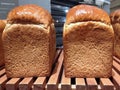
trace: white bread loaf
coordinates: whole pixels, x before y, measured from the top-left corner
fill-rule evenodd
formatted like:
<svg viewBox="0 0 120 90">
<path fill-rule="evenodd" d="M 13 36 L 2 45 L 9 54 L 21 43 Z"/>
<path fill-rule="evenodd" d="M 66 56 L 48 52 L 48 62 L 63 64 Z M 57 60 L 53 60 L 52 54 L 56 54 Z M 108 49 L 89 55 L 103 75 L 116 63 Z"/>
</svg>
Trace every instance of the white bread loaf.
<svg viewBox="0 0 120 90">
<path fill-rule="evenodd" d="M 113 28 L 115 34 L 114 47 L 114 54 L 113 52 L 114 56 L 115 56 L 119 58 L 120 60 L 120 9 L 116 10 L 110 14 L 110 17 Z"/>
<path fill-rule="evenodd" d="M 6 21 L 4 20 L 0 20 L 0 66 L 4 65 L 4 56 L 3 47 L 2 38 L 2 34 L 6 24 Z"/>
<path fill-rule="evenodd" d="M 56 49 L 56 41 L 55 30 L 53 21 L 52 17 L 47 10 L 43 9 L 42 7 L 30 4 L 29 5 L 25 5 L 17 7 L 10 11 L 9 15 L 8 13 L 7 24 L 5 29 L 3 32 L 2 38 L 4 46 L 5 58 L 5 65 L 7 77 L 20 77 L 39 76 L 49 76 L 50 74 L 54 58 Z"/>
<path fill-rule="evenodd" d="M 113 46 L 114 34 L 110 21 L 108 14 L 104 11 L 94 6 L 86 5 L 77 5 L 69 10 L 66 17 L 66 21 L 64 25 L 63 38 L 64 56 L 64 60 L 65 76 L 68 77 L 83 77 L 81 78 L 90 77 L 110 77 L 112 74 L 112 58 Z"/>
</svg>

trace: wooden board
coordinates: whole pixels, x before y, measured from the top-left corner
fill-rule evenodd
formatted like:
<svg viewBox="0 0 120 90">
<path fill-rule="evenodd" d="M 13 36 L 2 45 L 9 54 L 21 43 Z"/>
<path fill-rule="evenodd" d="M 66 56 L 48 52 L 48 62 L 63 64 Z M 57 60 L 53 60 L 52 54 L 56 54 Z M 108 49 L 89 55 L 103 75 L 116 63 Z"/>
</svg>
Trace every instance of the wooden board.
<svg viewBox="0 0 120 90">
<path fill-rule="evenodd" d="M 5 75 L 1 77 L 0 78 L 0 90 L 4 90 L 5 88 L 5 84 L 7 81 L 7 76 Z"/>
<path fill-rule="evenodd" d="M 115 61 L 113 61 L 113 67 L 120 75 L 120 64 L 119 64 Z"/>
<path fill-rule="evenodd" d="M 87 86 L 87 90 L 97 90 L 97 83 L 95 79 L 96 78 L 86 78 Z"/>
<path fill-rule="evenodd" d="M 5 69 L 1 69 L 3 70 L 0 70 L 0 75 L 1 77 L 4 73 L 5 75 Z"/>
<path fill-rule="evenodd" d="M 100 83 L 102 90 L 114 90 L 114 86 L 112 82 L 111 82 L 109 78 L 100 78 Z"/>
<path fill-rule="evenodd" d="M 50 78 L 49 79 L 49 80 L 47 84 L 47 90 L 57 90 L 58 86 L 58 81 L 60 77 L 60 73 L 62 68 L 63 60 L 63 52 L 62 52 L 58 60 L 58 62 L 57 62 L 52 74 Z"/>
<path fill-rule="evenodd" d="M 21 80 L 20 78 L 13 78 L 9 80 L 6 84 L 6 90 L 17 90 L 18 89 L 18 85 Z"/>
<path fill-rule="evenodd" d="M 113 70 L 113 77 L 112 75 L 113 79 L 113 82 L 116 88 L 116 90 L 120 90 L 120 74 L 118 74 L 113 68 L 112 72 Z"/>
<path fill-rule="evenodd" d="M 71 87 L 71 82 L 70 79 L 72 78 L 66 78 L 65 76 L 64 69 L 63 71 L 61 81 L 61 90 L 72 90 Z"/>
<path fill-rule="evenodd" d="M 34 83 L 33 85 L 33 89 L 36 90 L 44 90 L 46 83 L 46 79 L 48 78 L 44 77 L 38 77 Z"/>
<path fill-rule="evenodd" d="M 31 90 L 32 88 L 33 81 L 33 77 L 28 77 L 30 78 L 24 78 L 19 84 L 19 90 Z"/>
<path fill-rule="evenodd" d="M 86 90 L 86 86 L 84 78 L 76 78 L 76 90 Z"/>
<path fill-rule="evenodd" d="M 60 49 L 56 51 L 56 53 L 54 63 L 56 63 L 55 69 L 54 70 L 51 76 L 50 77 L 49 82 L 48 80 L 48 84 L 47 81 L 47 77 L 38 77 L 34 83 L 33 85 L 33 89 L 36 90 L 44 90 L 46 86 L 48 90 L 51 88 L 57 88 L 57 86 L 56 86 L 58 81 L 59 75 L 61 68 L 63 60 L 63 54 L 61 54 L 61 51 L 63 50 Z M 47 84 L 47 86 L 45 85 Z M 58 59 L 58 57 L 59 57 L 59 58 Z M 55 77 L 56 77 L 56 78 L 55 79 Z M 52 81 L 53 81 L 53 82 L 52 83 Z"/>
<path fill-rule="evenodd" d="M 113 56 L 114 61 L 116 61 L 119 65 L 120 63 L 120 59 L 116 58 L 118 57 Z"/>
</svg>

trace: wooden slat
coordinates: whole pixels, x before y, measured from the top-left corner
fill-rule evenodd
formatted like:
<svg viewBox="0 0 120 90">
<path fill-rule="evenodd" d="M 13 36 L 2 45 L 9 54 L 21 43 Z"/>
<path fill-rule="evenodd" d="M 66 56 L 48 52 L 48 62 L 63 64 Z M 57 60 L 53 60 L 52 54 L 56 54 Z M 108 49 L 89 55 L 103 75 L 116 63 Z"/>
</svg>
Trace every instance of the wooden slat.
<svg viewBox="0 0 120 90">
<path fill-rule="evenodd" d="M 56 52 L 55 59 L 57 59 L 57 58 L 60 54 L 62 50 L 60 49 L 59 48 Z"/>
<path fill-rule="evenodd" d="M 30 77 L 28 78 L 24 78 L 19 84 L 19 90 L 30 90 L 32 88 L 33 78 L 34 77 Z"/>
<path fill-rule="evenodd" d="M 63 69 L 61 84 L 61 90 L 71 90 L 71 80 L 70 82 L 71 78 L 69 78 L 65 77 L 65 74 Z"/>
<path fill-rule="evenodd" d="M 34 90 L 44 90 L 46 83 L 46 77 L 38 77 L 34 83 L 33 85 L 34 87 L 33 86 Z"/>
<path fill-rule="evenodd" d="M 50 78 L 47 84 L 47 90 L 57 90 L 58 86 L 58 82 L 60 75 L 61 70 L 63 61 L 63 50 L 62 53 L 61 53 L 57 63 L 56 64 L 56 65 L 51 76 L 50 77 Z"/>
<path fill-rule="evenodd" d="M 61 83 L 59 83 L 58 86 L 58 90 L 61 90 Z"/>
<path fill-rule="evenodd" d="M 103 90 L 114 90 L 114 86 L 112 82 L 111 82 L 109 78 L 100 78 L 100 85 L 102 89 Z"/>
<path fill-rule="evenodd" d="M 120 90 L 120 75 L 113 69 L 112 68 L 113 76 L 113 83 L 115 84 L 116 88 L 116 90 Z"/>
<path fill-rule="evenodd" d="M 7 82 L 6 85 L 6 90 L 17 90 L 18 89 L 18 85 L 20 81 L 20 78 L 13 78 Z"/>
<path fill-rule="evenodd" d="M 34 87 L 33 86 L 34 90 L 43 90 L 45 88 L 46 82 L 46 77 L 38 77 L 34 83 L 33 85 Z M 56 52 L 54 63 L 58 60 L 57 59 L 61 52 L 61 49 L 58 49 Z"/>
<path fill-rule="evenodd" d="M 120 59 L 116 58 L 118 57 L 113 56 L 113 59 L 120 64 Z"/>
<path fill-rule="evenodd" d="M 86 88 L 86 86 L 84 78 L 76 78 L 76 90 L 85 90 Z"/>
<path fill-rule="evenodd" d="M 120 64 L 119 64 L 115 61 L 113 61 L 113 65 L 116 71 L 120 74 Z"/>
<path fill-rule="evenodd" d="M 59 48 L 56 52 L 54 61 L 53 62 L 53 63 L 57 62 L 57 58 L 58 58 L 62 50 L 60 49 Z"/>
<path fill-rule="evenodd" d="M 100 85 L 98 85 L 98 90 L 102 90 Z"/>
<path fill-rule="evenodd" d="M 95 79 L 96 78 L 86 78 L 87 86 L 87 90 L 97 90 L 97 83 Z"/>
<path fill-rule="evenodd" d="M 3 70 L 0 70 L 0 75 L 1 77 L 4 73 L 5 75 L 5 69 L 1 69 Z"/>
<path fill-rule="evenodd" d="M 76 85 L 71 85 L 71 89 L 73 90 L 76 90 Z"/>
<path fill-rule="evenodd" d="M 6 81 L 7 81 L 7 76 L 5 75 L 1 77 L 0 80 L 0 90 L 4 90 Z"/>
</svg>

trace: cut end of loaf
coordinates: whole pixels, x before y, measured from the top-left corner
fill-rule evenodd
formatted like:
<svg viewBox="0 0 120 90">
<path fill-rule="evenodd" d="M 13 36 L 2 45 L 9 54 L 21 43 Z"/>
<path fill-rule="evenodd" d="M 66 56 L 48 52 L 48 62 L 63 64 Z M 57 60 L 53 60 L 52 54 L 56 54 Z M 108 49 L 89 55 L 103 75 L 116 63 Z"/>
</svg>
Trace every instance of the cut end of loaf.
<svg viewBox="0 0 120 90">
<path fill-rule="evenodd" d="M 55 47 L 51 47 L 48 45 L 52 44 L 52 46 L 56 43 L 51 43 L 50 38 L 53 35 L 50 35 L 50 30 L 46 30 L 40 26 L 39 25 L 35 25 L 27 24 L 28 25 L 20 24 L 14 24 L 7 26 L 5 31 L 4 29 L 2 40 L 3 39 L 4 46 L 5 58 L 5 65 L 7 77 L 22 77 L 39 76 L 49 76 L 49 75 L 51 71 L 53 60 L 54 58 L 54 54 L 51 58 L 50 56 L 50 52 L 51 53 L 55 54 Z M 53 48 L 53 50 L 52 52 L 50 48 Z"/>
<path fill-rule="evenodd" d="M 90 21 L 88 22 L 87 22 L 71 24 L 65 27 L 63 40 L 64 46 L 64 61 L 65 73 L 66 77 L 83 77 L 81 78 L 90 77 L 97 77 L 95 78 L 102 77 L 110 77 L 112 72 L 112 57 L 113 47 L 114 33 L 111 27 L 111 26 L 104 24 L 100 22 L 96 22 Z"/>
</svg>

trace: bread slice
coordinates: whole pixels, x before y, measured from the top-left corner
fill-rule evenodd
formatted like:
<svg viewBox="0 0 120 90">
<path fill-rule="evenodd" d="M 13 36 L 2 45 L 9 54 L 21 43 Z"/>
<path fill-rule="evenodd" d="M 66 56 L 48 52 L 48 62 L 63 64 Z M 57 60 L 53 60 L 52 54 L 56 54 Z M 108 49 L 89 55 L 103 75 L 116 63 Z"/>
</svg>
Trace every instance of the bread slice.
<svg viewBox="0 0 120 90">
<path fill-rule="evenodd" d="M 51 71 L 52 66 L 55 54 L 56 48 L 55 30 L 51 15 L 44 9 L 41 7 L 34 5 L 23 5 L 25 6 L 20 6 L 14 9 L 9 13 L 8 18 L 7 26 L 3 32 L 2 40 L 3 40 L 5 55 L 5 63 L 6 73 L 8 77 L 20 77 L 39 76 L 49 76 Z"/>
<path fill-rule="evenodd" d="M 2 34 L 6 24 L 6 21 L 4 20 L 0 20 L 0 66 L 4 65 L 4 56 L 3 47 L 2 38 Z"/>
<path fill-rule="evenodd" d="M 115 11 L 110 14 L 111 24 L 112 22 L 113 29 L 115 33 L 114 47 L 114 56 L 118 57 L 120 60 L 120 9 L 119 9 Z"/>
<path fill-rule="evenodd" d="M 64 60 L 65 76 L 68 77 L 80 77 L 84 78 L 89 77 L 87 78 L 98 77 L 110 77 L 112 74 L 112 57 L 113 47 L 114 33 L 111 25 L 110 24 L 110 20 L 108 15 L 102 10 L 96 7 L 87 5 L 78 5 L 69 10 L 67 17 L 66 23 L 64 25 L 63 39 L 64 53 Z"/>
</svg>

